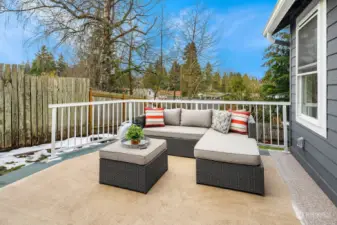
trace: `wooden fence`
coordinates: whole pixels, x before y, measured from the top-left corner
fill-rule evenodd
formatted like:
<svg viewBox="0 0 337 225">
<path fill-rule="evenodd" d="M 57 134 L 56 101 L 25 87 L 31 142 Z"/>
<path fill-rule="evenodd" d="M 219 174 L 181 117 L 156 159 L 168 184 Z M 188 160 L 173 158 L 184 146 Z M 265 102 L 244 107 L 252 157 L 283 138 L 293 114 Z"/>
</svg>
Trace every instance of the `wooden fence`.
<svg viewBox="0 0 337 225">
<path fill-rule="evenodd" d="M 22 66 L 16 65 L 8 65 L 0 64 L 0 151 L 11 149 L 24 146 L 28 146 L 50 142 L 51 124 L 51 111 L 48 107 L 49 104 L 55 104 L 75 102 L 87 102 L 89 97 L 89 79 L 79 78 L 63 78 L 43 76 L 39 77 L 35 76 L 25 75 Z M 67 126 L 67 122 L 65 119 L 63 126 Z M 57 119 L 60 120 L 60 114 Z"/>
</svg>

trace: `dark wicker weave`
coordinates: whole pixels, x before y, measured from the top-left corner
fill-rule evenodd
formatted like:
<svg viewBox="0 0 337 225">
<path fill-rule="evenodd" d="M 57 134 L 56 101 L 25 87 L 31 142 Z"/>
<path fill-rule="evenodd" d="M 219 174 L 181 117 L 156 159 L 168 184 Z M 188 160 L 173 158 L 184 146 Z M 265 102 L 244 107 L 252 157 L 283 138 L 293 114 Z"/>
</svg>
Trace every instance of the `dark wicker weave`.
<svg viewBox="0 0 337 225">
<path fill-rule="evenodd" d="M 202 184 L 225 188 L 247 192 L 262 195 L 264 195 L 264 168 L 262 163 L 258 166 L 254 166 L 235 164 L 214 161 L 196 158 L 196 180 L 197 184 Z"/>
<path fill-rule="evenodd" d="M 100 160 L 99 181 L 101 184 L 105 184 L 119 187 L 140 192 L 147 193 L 151 188 L 160 178 L 168 169 L 167 149 L 165 150 L 150 162 L 146 165 L 141 165 L 118 161 L 105 159 L 101 158 Z"/>
<path fill-rule="evenodd" d="M 167 141 L 167 143 L 168 155 L 177 156 L 183 157 L 194 158 L 194 148 L 198 140 L 188 140 L 175 138 L 156 136 L 149 136 L 150 138 L 163 139 Z"/>
</svg>

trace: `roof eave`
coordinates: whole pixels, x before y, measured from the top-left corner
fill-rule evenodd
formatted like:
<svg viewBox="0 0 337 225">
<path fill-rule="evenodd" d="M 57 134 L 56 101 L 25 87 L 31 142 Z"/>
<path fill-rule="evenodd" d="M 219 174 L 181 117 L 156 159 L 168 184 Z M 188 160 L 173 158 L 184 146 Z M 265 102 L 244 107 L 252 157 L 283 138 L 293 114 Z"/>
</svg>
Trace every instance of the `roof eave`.
<svg viewBox="0 0 337 225">
<path fill-rule="evenodd" d="M 280 23 L 291 7 L 296 0 L 278 0 L 278 1 L 269 20 L 268 21 L 263 33 L 263 34 L 266 38 L 268 34 L 274 34 L 275 31 Z"/>
</svg>

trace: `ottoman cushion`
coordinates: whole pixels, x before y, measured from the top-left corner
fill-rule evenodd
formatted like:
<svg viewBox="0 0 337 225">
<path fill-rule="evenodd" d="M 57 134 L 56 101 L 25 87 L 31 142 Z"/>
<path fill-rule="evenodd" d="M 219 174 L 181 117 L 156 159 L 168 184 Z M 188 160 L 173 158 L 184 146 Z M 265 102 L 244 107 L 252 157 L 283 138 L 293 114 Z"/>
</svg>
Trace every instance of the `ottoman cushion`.
<svg viewBox="0 0 337 225">
<path fill-rule="evenodd" d="M 221 162 L 231 163 L 236 164 L 251 165 L 255 166 L 261 164 L 261 161 L 258 147 L 255 139 L 248 138 L 248 136 L 235 133 L 231 133 L 225 134 L 218 132 L 212 129 L 209 129 L 196 145 L 194 149 L 194 155 L 196 158 L 205 159 Z"/>
<path fill-rule="evenodd" d="M 113 143 L 102 148 L 99 153 L 100 157 L 101 158 L 118 161 L 126 162 L 141 165 L 145 165 L 152 161 L 155 157 L 167 149 L 166 141 L 165 140 L 157 139 L 151 139 L 150 144 L 147 149 L 130 149 L 122 147 L 120 141 Z"/>
</svg>

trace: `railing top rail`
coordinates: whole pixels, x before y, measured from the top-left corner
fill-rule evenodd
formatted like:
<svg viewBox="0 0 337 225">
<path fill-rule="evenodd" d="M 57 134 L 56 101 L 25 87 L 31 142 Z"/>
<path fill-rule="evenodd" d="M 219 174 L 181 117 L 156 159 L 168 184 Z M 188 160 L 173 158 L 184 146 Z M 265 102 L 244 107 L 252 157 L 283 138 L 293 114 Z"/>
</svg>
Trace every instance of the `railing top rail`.
<svg viewBox="0 0 337 225">
<path fill-rule="evenodd" d="M 185 103 L 204 104 L 228 104 L 249 105 L 290 105 L 290 102 L 280 102 L 260 101 L 233 101 L 213 100 L 130 100 L 133 102 L 139 102 L 158 103 Z"/>
<path fill-rule="evenodd" d="M 49 108 L 55 108 L 76 107 L 82 106 L 99 105 L 109 104 L 124 103 L 131 103 L 135 102 L 144 103 L 142 102 L 149 103 L 171 103 L 182 104 L 186 103 L 193 104 L 225 104 L 230 105 L 228 104 L 237 105 L 271 105 L 286 106 L 290 105 L 290 102 L 278 102 L 256 101 L 223 101 L 215 100 L 217 101 L 211 100 L 144 100 L 132 99 L 130 100 L 117 100 L 107 101 L 85 102 L 68 103 L 60 104 L 51 104 L 50 103 Z"/>
</svg>

